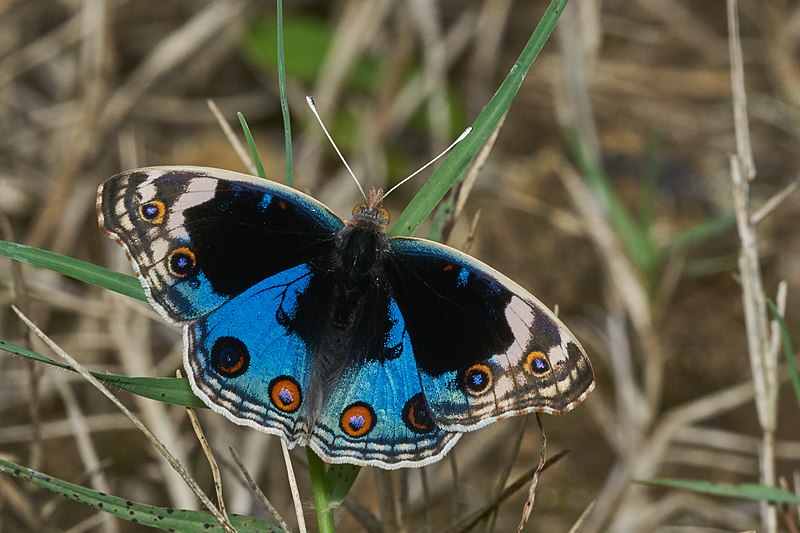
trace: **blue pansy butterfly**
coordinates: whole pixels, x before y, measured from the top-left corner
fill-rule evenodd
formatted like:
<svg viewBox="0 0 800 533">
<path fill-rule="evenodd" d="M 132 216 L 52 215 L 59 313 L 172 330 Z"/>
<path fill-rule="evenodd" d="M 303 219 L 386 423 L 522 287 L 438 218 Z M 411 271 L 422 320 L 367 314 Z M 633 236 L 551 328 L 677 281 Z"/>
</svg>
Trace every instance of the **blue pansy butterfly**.
<svg viewBox="0 0 800 533">
<path fill-rule="evenodd" d="M 283 437 L 290 446 L 309 445 L 328 462 L 376 466 L 389 469 L 427 465 L 442 458 L 464 432 L 475 430 L 505 417 L 537 411 L 561 415 L 578 405 L 594 387 L 592 367 L 580 344 L 551 311 L 521 287 L 476 259 L 434 241 L 387 237 L 388 214 L 381 206 L 382 192 L 373 190 L 346 223 L 317 200 L 281 184 L 224 170 L 194 167 L 152 167 L 125 172 L 108 179 L 98 190 L 99 226 L 124 247 L 151 303 L 167 321 L 184 328 L 184 364 L 193 390 L 209 407 L 234 422 Z"/>
</svg>

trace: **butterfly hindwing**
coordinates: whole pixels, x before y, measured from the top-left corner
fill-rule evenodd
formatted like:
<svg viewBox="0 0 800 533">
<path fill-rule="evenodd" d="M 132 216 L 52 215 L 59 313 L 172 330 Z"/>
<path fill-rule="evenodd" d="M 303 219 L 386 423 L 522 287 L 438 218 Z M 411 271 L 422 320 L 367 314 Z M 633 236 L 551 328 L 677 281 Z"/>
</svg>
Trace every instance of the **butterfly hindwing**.
<svg viewBox="0 0 800 533">
<path fill-rule="evenodd" d="M 594 386 L 593 374 L 589 360 L 577 340 L 545 306 L 522 288 L 484 264 L 447 246 L 419 239 L 396 238 L 391 240 L 392 251 L 385 267 L 394 295 L 406 320 L 406 328 L 413 347 L 425 397 L 438 425 L 449 431 L 471 431 L 504 417 L 535 411 L 560 414 L 570 410 L 584 399 Z"/>
<path fill-rule="evenodd" d="M 320 414 L 310 443 L 316 452 L 330 462 L 344 462 L 376 466 L 389 469 L 429 464 L 443 457 L 459 438 L 460 433 L 448 433 L 436 425 L 427 407 L 409 338 L 405 328 L 405 323 L 395 301 L 390 299 L 387 306 L 372 310 L 377 313 L 388 313 L 392 325 L 383 337 L 385 346 L 392 348 L 384 351 L 385 355 L 346 368 Z"/>
<path fill-rule="evenodd" d="M 291 325 L 297 316 L 298 298 L 308 287 L 315 274 L 308 264 L 301 264 L 270 277 L 230 300 L 208 315 L 185 327 L 185 360 L 193 390 L 210 407 L 238 424 L 251 426 L 259 430 L 284 436 L 291 448 L 295 443 L 305 444 L 309 433 L 307 414 L 307 395 L 314 357 L 306 340 L 292 331 Z"/>
<path fill-rule="evenodd" d="M 143 283 L 150 300 L 166 319 L 181 323 L 199 318 L 264 279 L 309 260 L 333 246 L 333 237 L 342 225 L 341 220 L 316 200 L 280 184 L 228 171 L 195 167 L 151 167 L 122 173 L 107 180 L 98 190 L 98 213 L 101 228 L 123 245 Z"/>
</svg>

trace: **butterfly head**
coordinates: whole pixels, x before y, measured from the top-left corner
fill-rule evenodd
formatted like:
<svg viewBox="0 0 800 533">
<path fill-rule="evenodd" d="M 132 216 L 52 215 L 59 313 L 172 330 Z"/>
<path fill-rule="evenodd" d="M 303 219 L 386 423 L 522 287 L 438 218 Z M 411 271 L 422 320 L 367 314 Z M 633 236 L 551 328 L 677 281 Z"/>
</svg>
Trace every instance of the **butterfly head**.
<svg viewBox="0 0 800 533">
<path fill-rule="evenodd" d="M 389 212 L 382 205 L 384 194 L 382 189 L 376 189 L 372 188 L 369 192 L 364 202 L 356 205 L 353 209 L 351 218 L 348 224 L 372 230 L 381 233 L 386 233 L 390 218 Z"/>
</svg>

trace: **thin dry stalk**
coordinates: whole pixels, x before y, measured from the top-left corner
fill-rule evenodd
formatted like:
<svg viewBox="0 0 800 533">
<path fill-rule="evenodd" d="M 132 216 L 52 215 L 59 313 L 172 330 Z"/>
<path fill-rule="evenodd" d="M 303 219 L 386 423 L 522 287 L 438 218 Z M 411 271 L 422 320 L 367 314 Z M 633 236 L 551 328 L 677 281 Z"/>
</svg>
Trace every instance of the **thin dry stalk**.
<svg viewBox="0 0 800 533">
<path fill-rule="evenodd" d="M 207 459 L 211 469 L 214 487 L 219 508 L 222 513 L 227 516 L 227 512 L 224 500 L 222 482 L 219 467 L 201 426 L 196 414 L 193 409 L 187 407 L 186 411 L 196 436 Z M 178 377 L 181 377 L 181 371 L 177 372 Z"/>
<path fill-rule="evenodd" d="M 797 176 L 779 192 L 771 197 L 763 206 L 753 213 L 751 218 L 754 225 L 756 225 L 768 216 L 800 186 L 800 176 Z"/>
<path fill-rule="evenodd" d="M 110 328 L 120 362 L 127 375 L 145 375 L 155 367 L 154 357 L 147 343 L 142 343 L 140 338 L 149 338 L 151 323 L 145 315 L 136 315 L 124 310 L 119 310 L 111 315 Z M 165 404 L 148 400 L 136 395 L 133 400 L 142 418 L 167 449 L 180 460 L 187 460 L 189 443 L 182 434 L 179 427 L 172 423 Z M 173 470 L 169 468 L 167 462 L 162 459 L 161 468 L 165 487 L 173 504 L 182 507 L 188 507 L 194 504 L 194 496 L 187 486 Z M 122 301 L 130 300 L 123 297 Z M 132 332 L 136 332 L 135 339 Z"/>
<path fill-rule="evenodd" d="M 105 493 L 111 493 L 111 487 L 101 466 L 99 457 L 91 437 L 91 431 L 77 399 L 69 384 L 57 379 L 55 383 L 64 403 L 72 431 L 84 469 L 89 475 L 92 485 L 95 489 Z M 119 524 L 113 516 L 103 512 L 101 520 L 104 530 L 114 533 L 119 532 Z"/>
<path fill-rule="evenodd" d="M 71 367 L 109 399 L 145 436 L 162 456 L 166 458 L 175 471 L 179 473 L 198 498 L 214 517 L 227 533 L 236 533 L 235 529 L 228 519 L 219 510 L 202 490 L 183 465 L 153 434 L 138 418 L 138 417 L 116 398 L 103 383 L 93 376 L 79 363 L 48 337 L 16 307 L 11 307 L 17 315 L 42 341 Z"/>
<path fill-rule="evenodd" d="M 523 508 L 522 516 L 517 528 L 517 533 L 521 533 L 530 517 L 534 504 L 539 477 L 546 464 L 546 447 L 547 439 L 543 428 L 540 414 L 536 413 L 537 424 L 541 433 L 541 446 L 539 462 L 532 478 L 528 491 L 528 496 Z"/>
<path fill-rule="evenodd" d="M 734 119 L 736 136 L 737 153 L 730 156 L 730 168 L 733 187 L 733 200 L 741 246 L 739 258 L 739 269 L 751 368 L 756 392 L 755 400 L 762 436 L 760 454 L 760 483 L 769 486 L 776 486 L 775 455 L 775 433 L 777 421 L 778 377 L 777 351 L 771 349 L 766 302 L 760 269 L 756 231 L 750 212 L 749 181 L 755 177 L 747 114 L 743 62 L 739 30 L 737 0 L 728 0 L 727 4 Z M 763 500 L 760 504 L 762 526 L 766 532 L 773 533 L 778 531 L 777 508 Z"/>
<path fill-rule="evenodd" d="M 248 153 L 237 136 L 220 111 L 214 100 L 208 98 L 207 103 L 209 108 L 229 143 L 236 153 L 240 160 L 245 166 L 251 175 L 258 175 L 252 158 Z"/>
<path fill-rule="evenodd" d="M 291 530 L 286 522 L 258 485 L 239 457 L 233 446 L 229 446 L 229 451 L 240 472 L 243 475 L 248 486 L 257 499 L 277 522 L 282 529 L 288 533 L 291 533 Z"/>
<path fill-rule="evenodd" d="M 294 470 L 292 465 L 288 447 L 283 439 L 279 439 L 287 472 L 287 476 L 294 505 L 298 526 L 299 533 L 306 533 L 307 529 L 303 513 L 302 502 L 300 498 L 299 490 Z"/>
</svg>

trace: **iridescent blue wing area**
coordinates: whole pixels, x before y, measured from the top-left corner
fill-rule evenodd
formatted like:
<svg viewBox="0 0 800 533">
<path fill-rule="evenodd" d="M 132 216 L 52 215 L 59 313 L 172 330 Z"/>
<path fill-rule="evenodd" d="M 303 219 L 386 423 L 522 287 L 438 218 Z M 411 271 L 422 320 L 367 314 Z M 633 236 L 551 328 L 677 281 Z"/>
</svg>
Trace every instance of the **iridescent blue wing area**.
<svg viewBox="0 0 800 533">
<path fill-rule="evenodd" d="M 422 389 L 428 406 L 438 426 L 448 431 L 472 431 L 504 417 L 538 411 L 561 415 L 578 405 L 594 387 L 593 372 L 588 358 L 576 339 L 549 309 L 518 285 L 479 261 L 444 245 L 420 239 L 391 238 L 391 252 L 383 264 L 393 295 L 403 316 L 421 378 Z"/>
<path fill-rule="evenodd" d="M 211 408 L 236 423 L 285 437 L 290 447 L 306 443 L 310 429 L 308 419 L 308 395 L 314 355 L 307 341 L 292 331 L 291 323 L 297 318 L 298 299 L 308 288 L 314 277 L 313 269 L 306 263 L 278 273 L 258 283 L 208 315 L 185 327 L 184 358 L 193 390 Z"/>
<path fill-rule="evenodd" d="M 444 456 L 460 437 L 460 433 L 449 433 L 436 426 L 425 402 L 411 344 L 406 331 L 404 320 L 394 300 L 389 298 L 388 308 L 370 309 L 370 313 L 388 313 L 391 325 L 387 332 L 380 332 L 386 348 L 381 356 L 347 366 L 322 409 L 310 442 L 313 449 L 328 462 L 337 463 L 343 462 L 392 469 L 412 466 L 417 467 L 432 463 Z M 358 333 L 354 332 L 358 343 Z"/>
<path fill-rule="evenodd" d="M 342 226 L 342 221 L 323 205 L 312 198 L 280 184 L 224 170 L 193 167 L 152 167 L 121 173 L 107 180 L 98 190 L 98 215 L 101 229 L 123 246 L 137 273 L 152 304 L 170 322 L 182 324 L 203 316 L 262 280 L 326 253 L 334 246 L 334 235 Z"/>
</svg>

